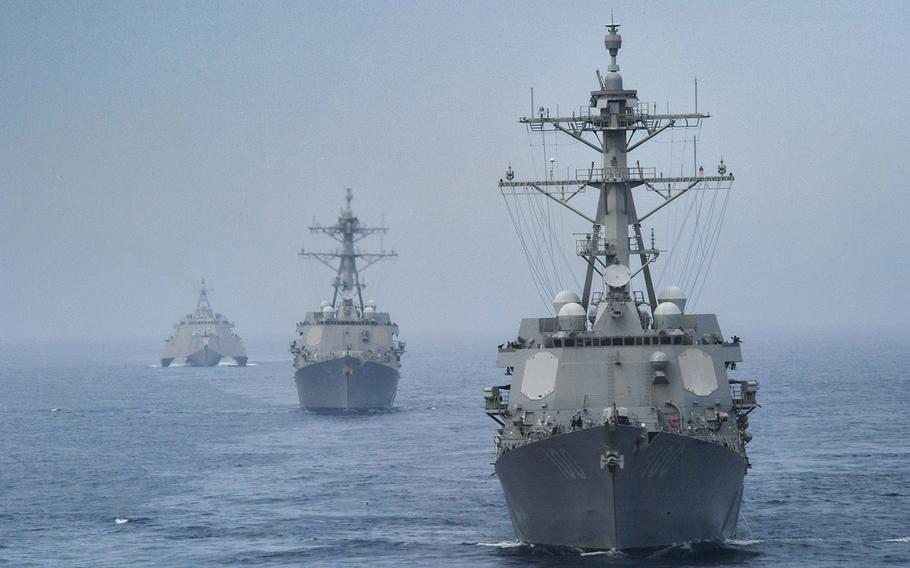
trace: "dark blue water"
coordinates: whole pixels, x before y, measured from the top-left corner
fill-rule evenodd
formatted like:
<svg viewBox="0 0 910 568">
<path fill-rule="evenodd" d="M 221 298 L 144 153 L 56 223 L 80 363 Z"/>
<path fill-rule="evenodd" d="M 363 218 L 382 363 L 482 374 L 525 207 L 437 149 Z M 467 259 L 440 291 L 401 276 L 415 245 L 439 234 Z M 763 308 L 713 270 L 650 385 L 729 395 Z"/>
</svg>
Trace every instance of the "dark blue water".
<svg viewBox="0 0 910 568">
<path fill-rule="evenodd" d="M 0 564 L 15 566 L 192 566 L 215 565 L 315 566 L 509 566 L 856 565 L 881 564 L 910 565 L 910 402 L 898 338 L 832 337 L 826 339 L 799 336 L 782 339 L 745 338 L 749 362 L 739 373 L 762 378 L 761 409 L 752 417 L 752 460 L 738 538 L 721 548 L 675 547 L 643 557 L 546 550 L 514 543 L 498 482 L 491 474 L 493 423 L 481 412 L 481 387 L 502 382 L 501 372 L 493 367 L 493 346 L 456 341 L 431 344 L 410 338 L 396 410 L 382 414 L 326 416 L 299 411 L 289 362 L 277 347 L 250 352 L 255 365 L 246 368 L 152 369 L 157 345 L 126 347 L 2 346 L 0 377 Z"/>
</svg>

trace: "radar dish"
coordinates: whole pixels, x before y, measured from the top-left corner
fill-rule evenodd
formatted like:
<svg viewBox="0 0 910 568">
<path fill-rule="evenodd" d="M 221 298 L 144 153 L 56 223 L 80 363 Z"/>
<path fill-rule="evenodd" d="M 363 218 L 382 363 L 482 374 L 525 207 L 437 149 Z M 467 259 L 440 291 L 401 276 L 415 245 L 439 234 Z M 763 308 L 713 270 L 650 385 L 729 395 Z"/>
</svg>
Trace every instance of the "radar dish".
<svg viewBox="0 0 910 568">
<path fill-rule="evenodd" d="M 631 273 L 628 267 L 622 264 L 612 264 L 605 269 L 603 276 L 605 283 L 612 288 L 620 288 L 625 286 L 631 279 Z"/>
</svg>

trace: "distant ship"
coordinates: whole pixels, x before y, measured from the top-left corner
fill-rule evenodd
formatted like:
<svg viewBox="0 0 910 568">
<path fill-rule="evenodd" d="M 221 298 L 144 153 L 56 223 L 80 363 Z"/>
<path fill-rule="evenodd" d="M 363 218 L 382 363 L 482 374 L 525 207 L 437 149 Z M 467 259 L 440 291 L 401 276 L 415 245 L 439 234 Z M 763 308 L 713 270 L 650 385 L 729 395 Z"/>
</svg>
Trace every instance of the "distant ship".
<svg viewBox="0 0 910 568">
<path fill-rule="evenodd" d="M 549 178 L 518 182 L 510 166 L 499 183 L 502 193 L 554 201 L 583 218 L 591 230 L 576 237 L 576 251 L 587 271 L 582 292 L 564 290 L 554 295 L 554 317 L 523 318 L 516 338 L 499 346 L 498 363 L 512 383 L 484 390 L 486 411 L 497 423 L 495 472 L 501 483 L 516 536 L 527 543 L 591 549 L 647 549 L 698 541 L 722 541 L 735 535 L 747 468 L 748 416 L 756 407 L 757 382 L 727 375 L 742 359 L 739 337 L 725 338 L 714 313 L 692 313 L 682 289 L 670 285 L 656 295 L 650 269 L 661 251 L 642 239 L 641 222 L 689 191 L 728 189 L 734 178 L 721 159 L 716 176 L 706 175 L 701 167 L 691 175 L 665 176 L 652 168 L 628 163 L 627 153 L 669 128 L 699 127 L 708 115 L 696 112 L 665 115 L 639 99 L 636 91 L 624 88 L 616 58 L 621 45 L 618 24 L 611 24 L 604 43 L 612 59 L 586 107 L 552 117 L 543 107 L 521 120 L 533 132 L 567 135 L 599 152 L 599 162 L 558 180 L 551 169 Z M 632 188 L 651 191 L 658 205 L 645 212 L 637 208 Z M 589 190 L 597 200 L 596 209 L 585 211 L 574 196 Z M 640 274 L 646 292 L 633 290 L 633 278 Z"/>
<path fill-rule="evenodd" d="M 247 362 L 247 355 L 240 338 L 232 332 L 234 324 L 221 314 L 213 312 L 204 279 L 201 286 L 195 310 L 175 324 L 175 332 L 167 341 L 161 360 L 162 367 L 174 365 L 199 366 L 213 366 L 224 360 L 228 361 L 237 366 L 245 366 Z"/>
<path fill-rule="evenodd" d="M 297 324 L 299 339 L 291 343 L 290 352 L 294 355 L 295 379 L 301 407 L 314 410 L 359 410 L 386 409 L 392 406 L 397 392 L 401 356 L 405 350 L 405 343 L 397 340 L 399 326 L 392 322 L 388 313 L 377 311 L 375 301 L 363 301 L 360 274 L 365 268 L 382 259 L 397 256 L 395 252 L 366 253 L 355 248 L 355 243 L 371 234 L 385 232 L 385 228 L 363 226 L 351 211 L 352 192 L 348 188 L 346 196 L 347 203 L 335 225 L 310 227 L 311 232 L 329 235 L 341 243 L 341 249 L 334 252 L 300 252 L 301 257 L 314 258 L 336 271 L 332 301 L 323 301 L 320 311 L 307 313 L 303 321 Z M 365 263 L 358 268 L 357 259 Z"/>
</svg>

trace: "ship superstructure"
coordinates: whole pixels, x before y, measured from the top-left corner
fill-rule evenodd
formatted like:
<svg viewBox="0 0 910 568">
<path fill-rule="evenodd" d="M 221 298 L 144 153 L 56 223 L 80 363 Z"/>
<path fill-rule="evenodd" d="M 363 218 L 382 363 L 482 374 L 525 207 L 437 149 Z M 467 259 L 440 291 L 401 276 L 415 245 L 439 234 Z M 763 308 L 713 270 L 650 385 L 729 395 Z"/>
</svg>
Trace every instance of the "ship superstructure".
<svg viewBox="0 0 910 568">
<path fill-rule="evenodd" d="M 363 252 L 355 244 L 371 234 L 387 232 L 387 228 L 363 226 L 351 210 L 352 191 L 347 189 L 346 205 L 336 223 L 330 226 L 317 225 L 309 228 L 313 232 L 331 236 L 341 245 L 335 252 L 315 252 L 301 251 L 300 257 L 316 259 L 337 273 L 333 283 L 334 292 L 331 301 L 323 301 L 319 311 L 309 312 L 297 326 L 298 339 L 291 343 L 290 350 L 294 357 L 295 379 L 301 407 L 313 410 L 359 410 L 386 409 L 392 406 L 397 392 L 401 357 L 406 345 L 397 339 L 398 327 L 386 312 L 378 311 L 374 300 L 363 301 L 364 284 L 359 274 L 377 261 L 397 256 L 395 252 Z"/>
<path fill-rule="evenodd" d="M 204 280 L 202 280 L 196 307 L 194 311 L 183 318 L 174 326 L 175 332 L 168 340 L 161 361 L 161 366 L 214 366 L 224 361 L 237 366 L 246 366 L 247 355 L 240 338 L 233 332 L 234 324 L 221 314 L 214 312 L 208 298 L 208 291 Z"/>
<path fill-rule="evenodd" d="M 562 291 L 554 299 L 554 317 L 522 319 L 517 338 L 499 346 L 498 363 L 511 377 L 511 384 L 484 389 L 486 411 L 498 424 L 495 470 L 501 482 L 516 536 L 524 542 L 596 549 L 640 549 L 697 541 L 716 541 L 731 537 L 736 529 L 747 467 L 748 415 L 756 406 L 757 382 L 727 376 L 742 359 L 739 338 L 725 339 L 714 314 L 688 313 L 684 291 L 671 285 L 656 295 L 651 270 L 661 251 L 643 241 L 642 222 L 690 190 L 728 188 L 734 179 L 721 160 L 716 177 L 699 170 L 688 176 L 669 177 L 628 161 L 629 152 L 669 129 L 700 126 L 707 113 L 663 114 L 638 100 L 637 91 L 624 88 L 616 57 L 622 43 L 617 24 L 609 24 L 605 44 L 611 58 L 606 75 L 597 74 L 599 84 L 587 105 L 571 115 L 551 116 L 541 108 L 537 115 L 519 119 L 534 133 L 545 132 L 569 136 L 601 154 L 600 162 L 563 179 L 518 181 L 510 165 L 499 185 L 503 194 L 539 195 L 557 202 L 589 223 L 590 232 L 578 236 L 576 251 L 587 267 L 582 292 Z M 662 198 L 657 206 L 642 214 L 637 211 L 633 191 L 650 190 Z M 584 212 L 572 197 L 592 190 L 599 197 L 595 211 Z M 644 292 L 633 291 L 633 282 L 644 282 Z"/>
</svg>

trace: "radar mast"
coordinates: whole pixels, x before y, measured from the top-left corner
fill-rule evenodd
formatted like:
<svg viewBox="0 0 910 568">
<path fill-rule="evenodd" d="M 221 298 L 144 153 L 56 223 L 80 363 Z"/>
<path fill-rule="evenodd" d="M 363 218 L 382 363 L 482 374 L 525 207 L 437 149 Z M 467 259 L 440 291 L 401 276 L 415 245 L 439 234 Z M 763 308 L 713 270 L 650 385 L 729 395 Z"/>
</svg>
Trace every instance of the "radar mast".
<svg viewBox="0 0 910 568">
<path fill-rule="evenodd" d="M 398 257 L 396 251 L 365 252 L 354 246 L 361 240 L 374 233 L 386 233 L 388 229 L 384 227 L 370 227 L 362 225 L 351 209 L 351 202 L 353 198 L 352 190 L 347 187 L 345 198 L 346 204 L 335 224 L 331 226 L 317 224 L 308 228 L 313 233 L 321 233 L 331 237 L 340 243 L 341 248 L 333 252 L 310 252 L 302 249 L 299 255 L 303 258 L 314 258 L 337 273 L 333 283 L 334 291 L 331 308 L 339 308 L 339 303 L 349 305 L 353 304 L 355 295 L 357 300 L 356 308 L 362 313 L 364 306 L 362 290 L 366 285 L 360 280 L 360 272 L 384 258 Z M 357 259 L 361 259 L 361 267 L 357 267 Z"/>
<path fill-rule="evenodd" d="M 213 310 L 210 304 L 207 294 L 207 289 L 204 277 L 201 281 L 201 286 L 195 312 L 195 318 L 206 318 L 211 319 L 213 316 Z"/>
<path fill-rule="evenodd" d="M 617 56 L 622 44 L 618 23 L 611 22 L 604 40 L 610 59 L 605 76 L 597 71 L 599 90 L 591 92 L 590 104 L 569 115 L 551 117 L 542 107 L 536 116 L 519 118 L 519 122 L 527 125 L 531 132 L 554 132 L 569 136 L 602 154 L 599 167 L 576 169 L 574 178 L 517 181 L 511 165 L 498 185 L 503 193 L 537 192 L 555 201 L 590 223 L 593 229 L 576 241 L 576 251 L 587 263 L 582 302 L 586 310 L 592 299 L 592 285 L 595 272 L 604 280 L 606 299 L 621 302 L 632 300 L 631 279 L 642 272 L 647 292 L 647 301 L 653 313 L 658 304 L 650 268 L 661 252 L 652 244 L 646 249 L 641 228 L 641 222 L 692 189 L 719 189 L 732 183 L 733 178 L 721 161 L 717 176 L 705 176 L 701 168 L 691 176 L 666 177 L 653 167 L 643 167 L 637 161 L 632 168 L 628 163 L 628 153 L 670 128 L 697 128 L 709 114 L 696 112 L 678 114 L 660 113 L 648 103 L 640 102 L 636 90 L 624 89 Z M 662 197 L 664 201 L 642 216 L 636 211 L 632 189 L 642 186 Z M 598 205 L 592 217 L 568 202 L 588 188 L 598 190 Z M 630 259 L 636 255 L 641 266 L 632 273 Z M 709 188 L 707 182 L 716 182 L 716 186 Z"/>
</svg>

